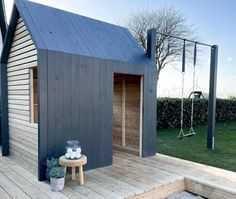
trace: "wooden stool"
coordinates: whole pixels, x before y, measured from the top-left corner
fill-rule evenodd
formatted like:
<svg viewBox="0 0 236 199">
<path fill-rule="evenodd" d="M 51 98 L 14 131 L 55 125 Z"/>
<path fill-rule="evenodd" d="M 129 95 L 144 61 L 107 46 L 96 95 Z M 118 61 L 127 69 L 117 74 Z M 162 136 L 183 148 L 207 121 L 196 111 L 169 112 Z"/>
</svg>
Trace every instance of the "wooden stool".
<svg viewBox="0 0 236 199">
<path fill-rule="evenodd" d="M 65 167 L 65 173 L 67 168 L 67 167 L 71 167 L 72 171 L 72 180 L 75 180 L 75 173 L 76 167 L 79 167 L 79 173 L 80 181 L 80 185 L 84 185 L 83 167 L 87 162 L 87 157 L 85 155 L 81 155 L 81 158 L 80 159 L 76 159 L 70 160 L 72 159 L 66 159 L 65 156 L 61 156 L 59 159 L 59 163 L 60 165 Z"/>
</svg>

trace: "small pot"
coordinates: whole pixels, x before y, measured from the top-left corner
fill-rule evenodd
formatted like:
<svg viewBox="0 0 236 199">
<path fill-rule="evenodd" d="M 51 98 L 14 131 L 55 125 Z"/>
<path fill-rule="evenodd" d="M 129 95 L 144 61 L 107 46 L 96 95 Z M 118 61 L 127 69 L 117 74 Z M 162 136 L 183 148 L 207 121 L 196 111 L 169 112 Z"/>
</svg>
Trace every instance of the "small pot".
<svg viewBox="0 0 236 199">
<path fill-rule="evenodd" d="M 62 191 L 64 187 L 65 182 L 65 178 L 64 177 L 62 178 L 50 178 L 51 188 L 52 191 Z"/>
</svg>

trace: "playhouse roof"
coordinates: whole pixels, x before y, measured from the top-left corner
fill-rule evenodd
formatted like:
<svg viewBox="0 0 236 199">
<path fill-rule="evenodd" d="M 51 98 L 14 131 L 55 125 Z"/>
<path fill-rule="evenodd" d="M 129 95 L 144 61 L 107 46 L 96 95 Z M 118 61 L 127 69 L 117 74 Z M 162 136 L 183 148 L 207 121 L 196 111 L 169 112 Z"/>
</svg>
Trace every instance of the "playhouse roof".
<svg viewBox="0 0 236 199">
<path fill-rule="evenodd" d="M 50 50 L 82 55 L 91 57 L 95 57 L 104 59 L 122 61 L 126 62 L 143 64 L 152 63 L 150 58 L 148 58 L 145 52 L 127 29 L 122 27 L 86 17 L 65 11 L 39 4 L 24 0 L 15 0 L 15 4 L 18 11 L 15 12 L 17 16 L 12 15 L 12 17 L 17 17 L 21 15 L 37 48 L 46 49 Z"/>
</svg>

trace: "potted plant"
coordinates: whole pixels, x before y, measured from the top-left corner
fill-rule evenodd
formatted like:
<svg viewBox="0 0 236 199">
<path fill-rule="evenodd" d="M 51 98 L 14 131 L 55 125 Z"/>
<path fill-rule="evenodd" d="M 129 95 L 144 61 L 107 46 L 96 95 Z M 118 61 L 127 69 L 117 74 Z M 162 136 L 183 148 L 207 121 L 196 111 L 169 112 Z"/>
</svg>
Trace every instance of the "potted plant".
<svg viewBox="0 0 236 199">
<path fill-rule="evenodd" d="M 59 167 L 60 165 L 59 164 L 59 160 L 57 158 L 53 158 L 53 156 L 50 160 L 49 157 L 46 162 L 47 169 L 46 170 L 46 177 L 49 182 L 50 182 L 50 178 L 49 173 L 51 169 L 55 167 Z"/>
<path fill-rule="evenodd" d="M 65 174 L 64 167 L 58 166 L 56 167 L 54 167 L 50 169 L 49 174 L 51 186 L 51 190 L 54 191 L 60 191 L 64 188 L 65 180 Z"/>
</svg>

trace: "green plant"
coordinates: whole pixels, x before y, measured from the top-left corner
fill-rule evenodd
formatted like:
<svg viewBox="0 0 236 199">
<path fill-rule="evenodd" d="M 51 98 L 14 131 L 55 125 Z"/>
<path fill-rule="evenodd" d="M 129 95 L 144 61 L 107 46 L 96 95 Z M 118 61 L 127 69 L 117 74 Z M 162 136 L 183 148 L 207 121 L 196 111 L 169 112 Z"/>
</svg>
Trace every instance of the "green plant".
<svg viewBox="0 0 236 199">
<path fill-rule="evenodd" d="M 59 162 L 58 158 L 53 158 L 49 159 L 49 157 L 46 162 L 47 168 L 51 169 L 50 168 L 61 166 L 59 164 Z"/>
<path fill-rule="evenodd" d="M 57 158 L 53 158 L 49 159 L 49 157 L 46 162 L 47 169 L 46 170 L 46 176 L 47 180 L 51 180 L 50 179 L 49 173 L 51 169 L 55 167 L 59 167 L 60 165 L 59 164 L 59 160 Z"/>
<path fill-rule="evenodd" d="M 58 178 L 56 179 L 61 178 L 63 178 L 65 176 L 64 167 L 58 166 L 59 167 L 54 167 L 50 169 L 49 173 L 49 177 L 52 178 Z"/>
</svg>

